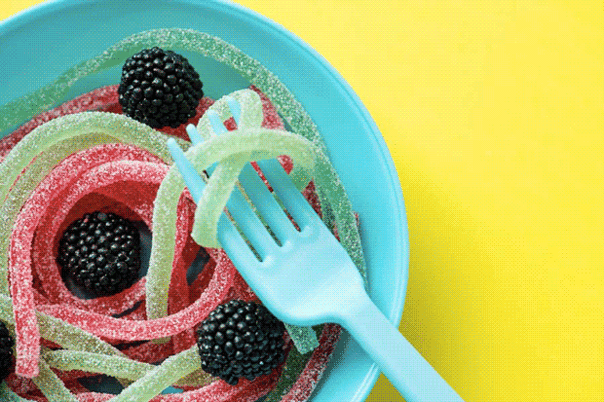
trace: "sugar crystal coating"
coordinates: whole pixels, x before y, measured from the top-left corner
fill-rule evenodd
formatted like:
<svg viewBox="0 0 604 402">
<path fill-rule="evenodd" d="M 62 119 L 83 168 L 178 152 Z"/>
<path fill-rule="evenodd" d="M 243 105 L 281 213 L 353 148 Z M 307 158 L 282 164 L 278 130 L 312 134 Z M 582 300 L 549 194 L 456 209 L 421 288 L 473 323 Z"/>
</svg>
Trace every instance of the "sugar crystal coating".
<svg viewBox="0 0 604 402">
<path fill-rule="evenodd" d="M 140 42 L 159 43 L 173 43 L 178 46 L 191 47 L 200 52 L 232 65 L 244 76 L 246 76 L 262 90 L 267 93 L 294 130 L 312 140 L 316 140 L 319 148 L 323 146 L 310 119 L 280 82 L 265 69 L 230 45 L 208 35 L 185 30 L 160 30 L 131 37 L 97 58 L 75 67 L 68 72 L 67 87 L 63 84 L 47 87 L 47 93 L 37 94 L 24 99 L 23 108 L 17 107 L 13 104 L 3 107 L 0 119 L 0 128 L 5 129 L 12 124 L 30 117 L 36 111 L 47 107 L 40 108 L 40 101 L 54 103 L 67 88 L 79 78 L 119 62 L 114 53 L 128 54 L 123 49 L 149 46 Z M 274 385 L 275 377 L 269 382 L 254 384 L 245 384 L 240 388 L 233 389 L 225 388 L 220 381 L 196 390 L 177 395 L 156 396 L 152 400 L 191 400 L 228 401 L 253 401 Z M 327 220 L 334 219 L 340 229 L 343 244 L 351 253 L 358 266 L 362 269 L 362 257 L 358 235 L 353 223 L 348 229 L 343 223 L 355 221 L 348 204 L 335 202 L 341 207 L 330 213 L 329 203 L 324 204 L 327 208 L 324 216 Z M 13 218 L 18 211 L 17 208 L 34 186 L 30 184 L 21 185 L 19 180 L 13 187 L 14 180 L 23 167 L 16 171 L 9 184 L 11 190 L 8 198 L 2 197 L 6 202 L 0 208 L 5 208 L 10 214 L 2 216 L 0 228 L 10 232 Z M 343 196 L 342 189 L 328 161 L 319 161 L 326 170 L 324 183 L 333 180 L 334 188 L 319 188 L 319 196 L 323 201 L 330 192 L 332 204 Z M 45 383 L 40 384 L 50 400 L 72 400 L 70 395 L 63 395 L 66 389 L 51 378 Z M 66 385 L 71 386 L 74 391 L 79 393 L 78 400 L 108 400 L 110 396 L 86 392 L 73 384 L 72 377 L 62 375 Z M 74 334 L 98 346 L 105 344 L 111 346 L 95 337 L 88 339 L 84 332 L 66 323 L 58 325 L 68 338 Z M 36 184 L 53 165 L 51 157 L 46 159 L 46 165 L 40 163 L 29 178 Z M 63 322 L 36 312 L 36 316 L 42 337 L 51 335 L 45 324 L 54 319 L 58 324 Z M 76 144 L 75 148 L 92 146 L 94 141 L 87 137 L 86 133 L 94 134 L 90 131 L 76 129 L 72 133 L 84 134 L 77 137 L 85 140 L 85 144 Z M 12 318 L 12 303 L 10 299 L 3 302 L 0 297 L 0 314 Z M 8 282 L 5 275 L 0 275 L 0 293 L 8 294 Z M 151 144 L 151 148 L 159 149 L 158 155 L 162 155 L 166 161 L 171 160 L 159 143 Z M 23 161 L 28 161 L 29 157 L 19 158 L 13 155 L 12 164 L 17 160 L 17 165 Z M 61 339 L 64 344 L 70 343 L 55 331 L 51 336 Z M 45 300 L 45 295 L 34 293 L 34 300 Z M 0 257 L 0 273 L 6 272 L 5 266 Z M 114 124 L 110 131 L 115 130 L 120 131 L 120 124 Z M 103 141 L 112 140 L 106 134 L 100 136 Z M 46 366 L 41 363 L 41 373 L 47 373 Z M 294 166 L 294 176 L 301 172 Z M 300 182 L 303 186 L 308 178 L 303 178 Z M 103 353 L 113 353 L 110 348 Z M 147 390 L 148 395 L 156 392 Z M 349 234 L 343 234 L 347 230 L 352 232 Z M 101 128 L 100 132 L 109 133 Z M 38 396 L 30 395 L 37 400 Z M 57 143 L 56 150 L 61 147 Z M 13 194 L 13 189 L 19 190 Z M 6 191 L 5 187 L 0 191 Z"/>
<path fill-rule="evenodd" d="M 317 129 L 311 118 L 289 90 L 281 83 L 277 77 L 256 60 L 248 56 L 232 45 L 219 38 L 197 31 L 174 28 L 145 31 L 131 36 L 117 43 L 98 56 L 71 68 L 53 83 L 33 93 L 0 108 L 0 130 L 4 130 L 13 124 L 31 117 L 39 110 L 47 108 L 61 97 L 73 83 L 88 75 L 111 67 L 123 62 L 126 55 L 152 46 L 167 47 L 198 52 L 232 67 L 266 94 L 295 132 L 306 137 L 327 155 L 325 146 Z M 327 203 L 324 218 L 328 227 L 333 227 L 334 223 L 347 233 L 342 236 L 342 242 L 364 277 L 365 265 L 350 203 L 334 169 L 330 166 L 324 174 L 331 183 L 329 190 L 321 188 L 318 192 L 322 202 L 329 193 L 331 203 L 340 207 L 333 215 L 329 210 Z M 299 178 L 300 174 L 297 170 L 292 173 Z"/>
</svg>

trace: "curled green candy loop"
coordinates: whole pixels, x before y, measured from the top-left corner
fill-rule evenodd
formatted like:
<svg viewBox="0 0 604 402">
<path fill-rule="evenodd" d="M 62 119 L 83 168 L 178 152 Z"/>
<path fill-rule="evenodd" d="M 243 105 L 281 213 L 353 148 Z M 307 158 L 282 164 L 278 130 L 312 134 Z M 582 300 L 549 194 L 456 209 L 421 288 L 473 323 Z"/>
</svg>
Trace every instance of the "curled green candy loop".
<svg viewBox="0 0 604 402">
<path fill-rule="evenodd" d="M 268 129 L 259 127 L 227 132 L 219 136 L 213 137 L 209 140 L 191 147 L 185 154 L 199 172 L 218 162 L 234 157 L 241 158 L 246 162 L 274 158 L 280 155 L 289 154 L 298 163 L 302 164 L 307 170 L 312 171 L 314 164 L 316 149 L 312 143 L 300 136 L 281 130 Z M 197 217 L 199 209 L 203 208 L 207 211 L 222 211 L 226 202 L 220 205 L 213 197 L 211 182 L 216 177 L 220 177 L 219 172 L 215 172 L 210 179 L 198 203 Z M 209 236 L 196 222 L 194 226 L 192 236 L 199 244 L 205 247 L 219 247 L 215 229 L 211 229 Z M 227 165 L 224 171 L 236 179 L 236 176 Z M 214 215 L 213 227 L 218 223 Z M 172 166 L 171 171 L 178 168 Z"/>
<path fill-rule="evenodd" d="M 243 130 L 230 131 L 190 148 L 186 153 L 199 172 L 215 163 L 228 158 L 244 156 L 248 160 L 256 160 L 269 158 L 288 153 L 311 169 L 313 157 L 312 144 L 304 138 L 282 130 L 259 128 Z M 150 319 L 164 317 L 167 313 L 167 300 L 174 246 L 176 219 L 176 211 L 179 198 L 185 187 L 185 183 L 176 167 L 172 166 L 159 187 L 155 202 L 153 222 L 161 222 L 161 232 L 157 233 L 154 225 L 153 247 L 151 251 L 150 266 L 147 275 L 147 312 Z M 214 235 L 209 237 L 201 230 L 194 230 L 193 235 L 203 247 L 220 247 L 213 230 Z M 224 205 L 216 204 L 205 192 L 198 204 L 196 215 L 201 208 L 207 211 L 222 211 Z M 254 142 L 262 142 L 267 144 L 267 148 L 259 152 Z"/>
</svg>

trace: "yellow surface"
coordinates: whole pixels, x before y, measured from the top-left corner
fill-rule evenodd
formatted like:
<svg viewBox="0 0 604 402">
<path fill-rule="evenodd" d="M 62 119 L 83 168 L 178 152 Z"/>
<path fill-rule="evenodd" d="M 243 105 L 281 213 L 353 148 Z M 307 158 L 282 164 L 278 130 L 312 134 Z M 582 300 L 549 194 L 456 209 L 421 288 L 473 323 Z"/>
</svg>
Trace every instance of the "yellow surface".
<svg viewBox="0 0 604 402">
<path fill-rule="evenodd" d="M 344 76 L 370 111 L 385 138 L 398 170 L 407 208 L 411 247 L 410 277 L 405 311 L 400 330 L 467 401 L 604 401 L 604 7 L 602 1 L 519 1 L 239 0 L 244 5 L 280 23 L 315 48 Z M 403 401 L 383 376 L 366 401 L 373 402 Z M 0 0 L 0 19 L 39 1 Z"/>
</svg>

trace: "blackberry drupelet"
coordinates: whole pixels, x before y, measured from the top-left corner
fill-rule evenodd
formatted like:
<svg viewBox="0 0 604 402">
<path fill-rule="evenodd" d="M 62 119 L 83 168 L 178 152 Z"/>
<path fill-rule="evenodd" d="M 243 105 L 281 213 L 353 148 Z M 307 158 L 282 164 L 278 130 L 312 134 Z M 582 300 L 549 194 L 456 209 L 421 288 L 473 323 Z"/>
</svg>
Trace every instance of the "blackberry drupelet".
<svg viewBox="0 0 604 402">
<path fill-rule="evenodd" d="M 60 241 L 57 262 L 65 271 L 66 275 L 73 279 L 75 283 L 94 296 L 108 296 L 118 293 L 134 284 L 138 280 L 141 263 L 140 255 L 141 249 L 139 232 L 132 222 L 113 213 L 105 213 L 97 211 L 86 215 L 82 218 L 74 222 L 65 230 Z"/>
<path fill-rule="evenodd" d="M 167 126 L 174 128 L 178 127 L 196 114 L 196 108 L 204 94 L 202 89 L 203 85 L 198 74 L 185 57 L 171 51 L 166 51 L 157 47 L 145 49 L 127 59 L 122 68 L 121 81 L 118 90 L 120 103 L 125 114 L 134 119 L 155 128 L 159 128 Z"/>
<path fill-rule="evenodd" d="M 10 335 L 8 330 L 3 322 L 0 321 L 0 381 L 2 381 L 11 373 L 13 369 L 12 348 L 14 345 L 14 341 Z"/>
<path fill-rule="evenodd" d="M 257 377 L 271 373 L 285 359 L 284 346 L 284 325 L 263 306 L 252 302 L 246 302 L 239 300 L 234 300 L 219 306 L 209 314 L 208 318 L 201 323 L 197 330 L 197 341 L 203 370 L 212 375 L 219 377 L 231 385 L 237 385 L 239 378 L 246 378 L 250 381 Z"/>
</svg>

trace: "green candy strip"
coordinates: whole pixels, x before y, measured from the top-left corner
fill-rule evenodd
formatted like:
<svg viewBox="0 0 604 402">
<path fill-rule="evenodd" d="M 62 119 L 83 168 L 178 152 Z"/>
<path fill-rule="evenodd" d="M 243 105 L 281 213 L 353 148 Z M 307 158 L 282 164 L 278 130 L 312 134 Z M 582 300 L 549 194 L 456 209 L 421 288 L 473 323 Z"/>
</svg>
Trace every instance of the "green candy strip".
<svg viewBox="0 0 604 402">
<path fill-rule="evenodd" d="M 319 342 L 315 332 L 312 327 L 305 327 L 293 325 L 287 323 L 283 323 L 298 352 L 302 354 L 306 354 L 314 349 L 319 346 Z"/>
<path fill-rule="evenodd" d="M 79 370 L 111 376 L 116 378 L 136 381 L 158 367 L 152 364 L 136 361 L 126 357 L 114 356 L 108 356 L 104 354 L 81 351 L 67 350 L 46 351 L 42 356 L 51 367 L 65 371 L 74 370 Z M 212 382 L 215 378 L 201 370 L 197 370 L 176 382 L 176 385 L 201 387 Z"/>
<path fill-rule="evenodd" d="M 110 344 L 103 341 L 99 338 L 77 327 L 63 321 L 40 312 L 36 312 L 41 337 L 59 345 L 64 348 L 77 351 L 96 353 L 115 356 L 124 356 L 124 354 Z M 0 320 L 14 326 L 12 302 L 9 296 L 0 295 Z"/>
<path fill-rule="evenodd" d="M 258 62 L 222 40 L 207 34 L 191 30 L 173 29 L 164 29 L 140 33 L 120 41 L 98 56 L 73 67 L 48 86 L 8 104 L 0 108 L 0 131 L 26 120 L 59 101 L 76 81 L 88 75 L 120 64 L 132 54 L 144 48 L 159 46 L 198 52 L 232 67 L 266 94 L 295 132 L 309 139 L 322 154 L 326 154 L 326 150 L 314 123 L 286 87 L 269 71 Z M 317 186 L 326 224 L 331 227 L 337 225 L 342 243 L 365 278 L 365 268 L 356 221 L 351 206 L 332 166 L 326 158 L 316 161 L 315 180 L 319 183 L 329 183 L 329 187 Z M 51 125 L 49 136 L 22 146 L 23 152 L 13 153 L 8 164 L 6 158 L 0 167 L 0 177 L 8 178 L 0 184 L 0 199 L 5 200 L 15 178 L 39 150 L 45 145 L 94 131 L 82 131 L 88 122 L 97 126 L 97 132 L 104 132 L 117 139 L 149 150 L 167 161 L 172 161 L 162 141 L 149 144 L 139 137 L 132 141 L 116 121 L 112 128 L 103 127 L 102 119 L 93 122 L 84 120 L 83 126 L 75 129 L 67 124 L 62 137 L 60 127 L 52 126 L 53 121 L 44 125 Z M 165 187 L 167 191 L 176 188 L 181 188 L 172 198 L 167 197 L 174 205 L 158 202 L 154 212 L 154 222 L 162 222 L 166 225 L 154 225 L 153 247 L 163 257 L 150 266 L 150 271 L 168 271 L 168 275 L 157 275 L 155 284 L 160 289 L 163 281 L 169 283 L 169 271 L 174 254 L 174 236 L 170 232 L 174 229 L 176 218 L 175 214 L 178 198 L 185 186 L 181 177 L 175 177 Z M 310 179 L 299 163 L 306 159 L 299 159 L 292 173 L 293 178 L 299 188 L 304 187 Z M 0 257 L 0 293 L 8 294 L 6 267 Z M 127 131 L 150 131 L 152 140 L 164 139 L 145 125 L 142 130 L 135 121 L 129 121 Z M 147 288 L 147 300 L 163 300 L 163 295 L 155 292 L 153 286 Z M 263 159 L 264 154 L 253 151 L 246 155 L 245 159 L 252 160 Z M 0 224 L 10 224 L 15 220 L 3 214 Z M 173 224 L 167 220 L 158 220 L 169 216 L 174 218 Z M 50 379 L 47 388 L 52 389 L 56 384 Z M 153 310 L 162 316 L 167 314 L 161 309 Z M 14 148 L 26 141 L 30 134 Z M 26 153 L 28 147 L 34 151 Z M 52 139 L 58 133 L 60 138 Z M 189 144 L 182 143 L 183 149 Z M 37 314 L 38 320 L 44 316 Z"/>
<path fill-rule="evenodd" d="M 15 393 L 9 388 L 8 387 L 5 382 L 1 382 L 0 385 L 0 400 L 4 402 L 35 402 L 31 400 L 21 397 Z"/>
<path fill-rule="evenodd" d="M 163 362 L 149 371 L 141 378 L 126 388 L 117 396 L 109 400 L 112 402 L 145 402 L 158 395 L 165 389 L 178 380 L 198 370 L 201 365 L 201 361 L 196 344 L 191 348 L 168 358 Z"/>
<path fill-rule="evenodd" d="M 33 381 L 47 398 L 49 402 L 78 402 L 78 399 L 70 391 L 50 368 L 46 362 L 42 358 L 39 362 L 39 367 L 40 371 L 38 376 L 34 377 Z"/>
<path fill-rule="evenodd" d="M 36 187 L 49 172 L 62 160 L 77 150 L 74 150 L 74 143 L 69 140 L 64 140 L 44 152 L 34 160 L 30 164 L 25 172 L 23 172 L 18 181 L 14 184 L 4 202 L 0 202 L 0 215 L 2 218 L 0 221 L 0 294 L 9 295 L 8 282 L 8 259 L 10 239 L 16 218 L 22 206 Z M 103 135 L 90 135 L 82 137 L 78 144 L 81 148 L 89 148 L 103 143 L 110 142 L 111 138 Z"/>
<path fill-rule="evenodd" d="M 140 378 L 155 367 L 151 364 L 136 361 L 125 357 L 109 356 L 102 354 L 87 352 L 68 350 L 57 350 L 43 353 L 42 357 L 51 367 L 65 371 L 76 370 L 81 370 L 93 373 L 103 374 L 117 378 L 136 380 Z"/>
<path fill-rule="evenodd" d="M 0 131 L 7 129 L 13 125 L 28 119 L 62 99 L 70 87 L 81 78 L 96 72 L 104 70 L 123 63 L 127 57 L 145 48 L 157 46 L 196 52 L 221 62 L 235 69 L 239 74 L 266 94 L 273 104 L 295 132 L 309 139 L 322 151 L 327 155 L 327 150 L 313 121 L 290 91 L 280 82 L 278 78 L 259 62 L 242 52 L 237 48 L 217 37 L 197 31 L 174 28 L 147 31 L 132 35 L 113 45 L 100 55 L 71 68 L 50 84 L 33 93 L 16 100 L 0 108 Z M 353 230 L 349 233 L 352 237 L 347 250 L 364 277 L 366 277 L 366 270 L 358 231 Z M 324 215 L 328 227 L 333 227 L 332 217 L 335 215 L 337 227 L 357 227 L 352 213 L 341 215 L 329 213 L 326 203 L 321 203 L 325 206 Z M 331 168 L 327 174 L 333 187 L 329 189 L 333 194 L 332 198 L 348 200 L 344 189 L 337 177 L 336 171 Z M 305 177 L 296 166 L 294 176 L 297 181 Z M 319 189 L 318 193 L 321 201 L 325 200 L 327 189 Z"/>
</svg>

